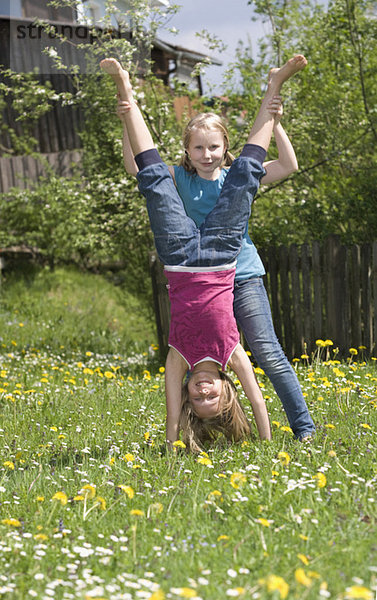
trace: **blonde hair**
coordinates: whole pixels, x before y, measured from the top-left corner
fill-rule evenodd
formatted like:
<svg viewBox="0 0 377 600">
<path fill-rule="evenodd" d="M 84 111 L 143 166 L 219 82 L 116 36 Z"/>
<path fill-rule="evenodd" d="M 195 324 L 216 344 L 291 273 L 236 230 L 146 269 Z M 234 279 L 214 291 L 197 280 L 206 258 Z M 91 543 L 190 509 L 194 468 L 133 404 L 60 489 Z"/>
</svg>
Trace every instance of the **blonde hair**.
<svg viewBox="0 0 377 600">
<path fill-rule="evenodd" d="M 179 164 L 185 168 L 185 170 L 192 174 L 196 174 L 196 170 L 193 166 L 187 151 L 188 149 L 193 131 L 200 129 L 204 129 L 206 131 L 218 131 L 223 135 L 225 150 L 221 168 L 231 165 L 235 158 L 229 151 L 229 135 L 227 127 L 223 119 L 215 113 L 210 112 L 206 113 L 199 113 L 190 120 L 185 129 L 183 135 L 183 142 L 185 153 L 182 157 Z"/>
<path fill-rule="evenodd" d="M 220 410 L 218 414 L 213 417 L 204 419 L 198 417 L 195 413 L 189 399 L 188 386 L 188 382 L 185 383 L 182 390 L 182 405 L 180 417 L 180 428 L 182 431 L 182 440 L 189 452 L 202 452 L 204 442 L 213 442 L 221 432 L 227 440 L 237 442 L 251 434 L 251 427 L 243 408 L 238 399 L 237 391 L 233 382 L 228 375 L 220 371 L 219 372 L 222 382 L 222 390 L 220 398 Z"/>
</svg>

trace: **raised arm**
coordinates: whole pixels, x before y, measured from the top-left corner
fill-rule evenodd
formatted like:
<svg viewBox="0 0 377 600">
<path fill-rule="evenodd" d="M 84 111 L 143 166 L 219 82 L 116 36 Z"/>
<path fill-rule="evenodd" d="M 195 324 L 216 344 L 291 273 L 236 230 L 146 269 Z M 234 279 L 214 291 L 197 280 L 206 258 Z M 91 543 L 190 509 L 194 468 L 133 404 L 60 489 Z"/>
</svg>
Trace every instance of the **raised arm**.
<svg viewBox="0 0 377 600">
<path fill-rule="evenodd" d="M 123 154 L 123 160 L 125 169 L 128 174 L 135 176 L 138 172 L 138 168 L 134 159 L 129 139 L 126 125 L 123 120 L 123 136 L 122 140 Z"/>
<path fill-rule="evenodd" d="M 165 375 L 166 413 L 166 441 L 169 447 L 179 438 L 179 424 L 182 405 L 182 386 L 183 378 L 187 371 L 187 365 L 182 356 L 171 347 L 167 356 L 165 368 Z"/>
<path fill-rule="evenodd" d="M 257 428 L 260 438 L 270 440 L 271 438 L 271 431 L 269 418 L 264 399 L 262 393 L 255 376 L 253 368 L 245 351 L 239 343 L 229 360 L 229 365 L 235 372 L 251 405 L 256 423 Z"/>
<path fill-rule="evenodd" d="M 273 132 L 278 151 L 278 158 L 274 160 L 265 162 L 264 166 L 266 170 L 266 174 L 261 180 L 261 184 L 268 184 L 285 178 L 298 169 L 298 165 L 295 152 L 291 142 L 280 121 L 283 113 L 283 108 L 280 98 L 280 103 L 276 108 Z"/>
<path fill-rule="evenodd" d="M 131 108 L 131 104 L 128 102 L 120 99 L 119 94 L 118 95 L 117 114 L 121 121 L 123 125 L 123 136 L 122 140 L 123 154 L 123 159 L 126 172 L 131 175 L 136 176 L 139 170 L 135 161 L 127 129 L 127 125 L 125 117 L 127 113 Z M 175 182 L 174 166 L 168 166 L 169 171 L 173 178 L 174 182 Z"/>
</svg>

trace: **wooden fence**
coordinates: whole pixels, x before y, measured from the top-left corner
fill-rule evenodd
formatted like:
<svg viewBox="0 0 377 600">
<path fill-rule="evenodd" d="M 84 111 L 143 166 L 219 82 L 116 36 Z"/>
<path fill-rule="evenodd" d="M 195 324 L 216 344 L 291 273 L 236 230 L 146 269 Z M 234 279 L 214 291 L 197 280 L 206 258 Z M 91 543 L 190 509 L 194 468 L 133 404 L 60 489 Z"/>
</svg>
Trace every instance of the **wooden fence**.
<svg viewBox="0 0 377 600">
<path fill-rule="evenodd" d="M 276 333 L 289 359 L 315 351 L 317 339 L 331 339 L 339 351 L 338 356 L 348 356 L 350 347 L 358 348 L 365 345 L 365 356 L 377 356 L 377 242 L 360 245 L 344 246 L 337 236 L 330 236 L 323 243 L 315 242 L 309 244 L 273 247 L 260 250 L 260 254 L 265 266 L 267 274 L 264 279 L 270 302 Z M 166 353 L 169 325 L 169 301 L 166 288 L 166 281 L 161 264 L 153 254 L 151 261 L 151 267 L 158 336 L 162 354 Z"/>
<path fill-rule="evenodd" d="M 29 188 L 35 185 L 41 176 L 46 176 L 50 170 L 53 170 L 58 176 L 71 177 L 74 169 L 80 166 L 82 153 L 78 150 L 43 154 L 38 157 L 30 156 L 0 157 L 0 193 L 5 193 L 14 187 L 21 189 Z"/>
</svg>

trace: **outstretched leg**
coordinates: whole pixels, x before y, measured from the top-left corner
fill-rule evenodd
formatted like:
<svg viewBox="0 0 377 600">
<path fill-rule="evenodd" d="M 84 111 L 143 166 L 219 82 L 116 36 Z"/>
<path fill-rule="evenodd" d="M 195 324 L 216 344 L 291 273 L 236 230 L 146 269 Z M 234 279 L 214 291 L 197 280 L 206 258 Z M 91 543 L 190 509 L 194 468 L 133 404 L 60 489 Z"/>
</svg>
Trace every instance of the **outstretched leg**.
<svg viewBox="0 0 377 600">
<path fill-rule="evenodd" d="M 289 59 L 281 68 L 274 68 L 270 70 L 267 90 L 262 102 L 256 118 L 250 132 L 247 143 L 258 145 L 267 150 L 272 136 L 275 116 L 268 110 L 268 105 L 274 96 L 279 95 L 282 85 L 291 77 L 306 66 L 307 62 L 306 58 L 302 55 L 296 55 Z"/>
<path fill-rule="evenodd" d="M 105 72 L 111 76 L 116 85 L 121 100 L 127 101 L 131 106 L 130 110 L 123 117 L 126 125 L 129 139 L 133 154 L 135 156 L 147 150 L 155 148 L 154 142 L 138 106 L 133 97 L 133 93 L 128 72 L 124 70 L 117 60 L 113 58 L 108 58 L 101 61 L 100 66 Z"/>
<path fill-rule="evenodd" d="M 185 264 L 192 257 L 196 258 L 198 242 L 197 243 L 198 232 L 194 222 L 187 215 L 167 166 L 159 155 L 147 126 L 137 104 L 134 100 L 128 73 L 124 70 L 116 59 L 111 58 L 101 61 L 100 65 L 103 70 L 111 76 L 116 85 L 120 99 L 130 104 L 130 109 L 122 115 L 126 127 L 131 148 L 139 170 L 137 177 L 140 191 L 147 198 L 147 207 L 151 225 L 155 238 L 156 249 L 160 259 L 164 264 L 177 265 Z"/>
</svg>

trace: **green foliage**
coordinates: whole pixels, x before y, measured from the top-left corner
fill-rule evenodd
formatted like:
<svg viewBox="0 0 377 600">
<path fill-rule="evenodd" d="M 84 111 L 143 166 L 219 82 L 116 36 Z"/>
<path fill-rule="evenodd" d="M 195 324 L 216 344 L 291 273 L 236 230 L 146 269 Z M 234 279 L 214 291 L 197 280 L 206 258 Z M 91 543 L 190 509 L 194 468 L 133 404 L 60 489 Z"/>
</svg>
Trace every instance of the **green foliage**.
<svg viewBox="0 0 377 600">
<path fill-rule="evenodd" d="M 307 1 L 303 8 L 297 6 L 297 2 L 256 2 L 258 12 L 271 22 L 271 48 L 279 48 L 274 58 L 281 61 L 300 51 L 308 58 L 308 67 L 282 89 L 286 101 L 284 123 L 294 145 L 300 166 L 299 172 L 282 184 L 261 191 L 252 219 L 254 240 L 258 244 L 300 242 L 310 239 L 322 239 L 330 233 L 340 234 L 345 241 L 358 242 L 375 240 L 376 214 L 373 206 L 376 200 L 375 174 L 377 130 L 377 57 L 376 53 L 377 21 L 373 13 L 376 9 L 376 2 L 336 0 L 326 7 Z M 251 63 L 249 53 L 244 53 L 246 66 Z M 243 87 L 251 94 L 250 84 L 247 80 Z M 242 74 L 246 81 L 247 67 Z M 240 55 L 239 64 L 244 65 Z M 253 94 L 260 94 L 257 88 Z"/>
</svg>

